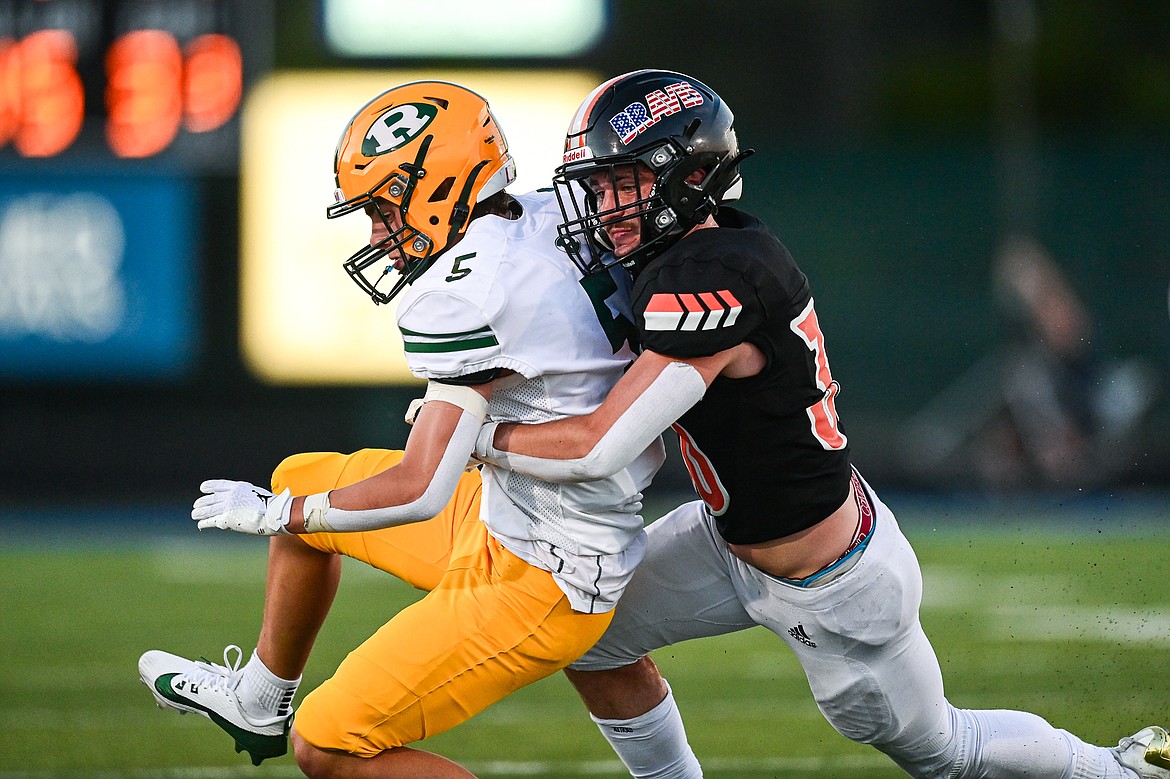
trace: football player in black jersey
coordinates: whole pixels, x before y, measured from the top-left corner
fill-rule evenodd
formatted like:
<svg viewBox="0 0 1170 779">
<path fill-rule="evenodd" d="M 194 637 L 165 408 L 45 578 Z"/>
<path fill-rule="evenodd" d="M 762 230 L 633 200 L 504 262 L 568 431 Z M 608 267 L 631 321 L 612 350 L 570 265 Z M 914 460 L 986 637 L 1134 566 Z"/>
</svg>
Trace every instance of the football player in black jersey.
<svg viewBox="0 0 1170 779">
<path fill-rule="evenodd" d="M 939 663 L 918 619 L 922 583 L 918 563 L 894 516 L 852 466 L 836 406 L 837 393 L 808 281 L 784 247 L 758 219 L 723 204 L 739 196 L 739 164 L 750 152 L 739 149 L 729 108 L 705 84 L 677 72 L 644 69 L 606 81 L 589 95 L 572 121 L 556 183 L 565 220 L 557 240 L 587 274 L 619 262 L 634 275 L 633 313 L 643 352 L 601 407 L 591 414 L 537 425 L 484 425 L 476 447 L 479 458 L 552 481 L 587 481 L 611 473 L 673 424 L 700 500 L 681 506 L 649 526 L 649 549 L 599 643 L 567 671 L 603 733 L 635 777 L 701 777 L 668 686 L 649 657 L 651 651 L 680 641 L 763 625 L 786 642 L 802 664 L 819 708 L 835 729 L 852 740 L 874 745 L 913 777 L 1069 779 L 1170 779 L 1170 747 L 1165 729 L 1149 726 L 1111 748 L 1094 746 L 1028 712 L 958 710 L 945 699 Z"/>
</svg>

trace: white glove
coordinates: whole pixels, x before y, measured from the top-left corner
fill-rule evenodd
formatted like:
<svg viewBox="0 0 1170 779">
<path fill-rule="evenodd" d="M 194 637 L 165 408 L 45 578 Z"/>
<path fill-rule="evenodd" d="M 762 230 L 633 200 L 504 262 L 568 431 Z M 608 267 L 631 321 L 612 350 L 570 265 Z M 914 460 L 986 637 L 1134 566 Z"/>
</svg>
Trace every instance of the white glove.
<svg viewBox="0 0 1170 779">
<path fill-rule="evenodd" d="M 191 517 L 198 522 L 198 530 L 213 528 L 263 536 L 289 533 L 286 527 L 290 517 L 292 496 L 288 488 L 278 496 L 267 490 L 247 482 L 218 479 L 204 481 L 199 488 L 205 494 L 194 502 Z"/>
</svg>

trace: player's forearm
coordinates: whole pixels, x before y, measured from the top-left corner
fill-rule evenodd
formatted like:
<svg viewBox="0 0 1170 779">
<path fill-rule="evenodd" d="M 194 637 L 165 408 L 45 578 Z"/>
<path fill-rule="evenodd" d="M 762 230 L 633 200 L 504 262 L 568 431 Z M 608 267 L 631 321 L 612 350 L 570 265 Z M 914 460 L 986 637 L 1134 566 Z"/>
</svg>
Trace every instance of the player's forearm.
<svg viewBox="0 0 1170 779">
<path fill-rule="evenodd" d="M 656 441 L 661 433 L 703 397 L 707 384 L 699 372 L 685 362 L 667 364 L 654 379 L 607 427 L 582 456 L 579 443 L 559 435 L 555 429 L 550 435 L 543 429 L 572 428 L 564 423 L 577 420 L 564 420 L 536 425 L 486 425 L 477 439 L 476 454 L 484 461 L 548 481 L 557 482 L 590 481 L 610 476 L 626 466 Z"/>
<path fill-rule="evenodd" d="M 565 418 L 537 424 L 500 423 L 495 429 L 494 444 L 498 449 L 533 457 L 553 459 L 573 459 L 586 456 L 597 444 L 607 428 L 595 424 L 597 412 L 589 415 Z"/>
<path fill-rule="evenodd" d="M 292 532 L 360 532 L 401 525 L 432 518 L 446 506 L 465 470 L 486 410 L 486 402 L 468 388 L 441 391 L 438 396 L 429 390 L 426 400 L 439 400 L 444 402 L 425 404 L 412 430 L 402 461 L 391 469 L 349 486 L 295 500 L 289 527 Z"/>
</svg>

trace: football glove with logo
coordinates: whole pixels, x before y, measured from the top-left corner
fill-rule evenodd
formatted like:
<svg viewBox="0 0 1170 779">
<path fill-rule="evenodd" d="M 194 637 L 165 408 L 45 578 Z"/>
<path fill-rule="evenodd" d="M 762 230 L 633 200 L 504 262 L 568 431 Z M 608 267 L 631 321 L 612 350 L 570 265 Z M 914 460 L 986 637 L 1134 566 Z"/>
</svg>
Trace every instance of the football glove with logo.
<svg viewBox="0 0 1170 779">
<path fill-rule="evenodd" d="M 213 528 L 255 535 L 268 536 L 279 534 L 288 534 L 286 527 L 290 518 L 292 495 L 287 489 L 279 495 L 247 482 L 218 479 L 204 481 L 199 488 L 205 494 L 194 502 L 191 514 L 192 519 L 197 521 L 199 530 Z"/>
</svg>

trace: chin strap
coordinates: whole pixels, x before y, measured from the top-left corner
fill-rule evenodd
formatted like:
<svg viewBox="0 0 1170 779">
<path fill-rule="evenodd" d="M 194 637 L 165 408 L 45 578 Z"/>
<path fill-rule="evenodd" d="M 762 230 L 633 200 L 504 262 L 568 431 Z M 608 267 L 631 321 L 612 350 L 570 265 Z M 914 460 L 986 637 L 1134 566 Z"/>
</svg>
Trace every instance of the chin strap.
<svg viewBox="0 0 1170 779">
<path fill-rule="evenodd" d="M 472 191 L 475 181 L 481 170 L 492 161 L 485 159 L 478 163 L 472 170 L 468 176 L 461 191 L 457 202 L 452 211 L 446 246 L 450 247 L 469 221 L 472 210 L 471 197 Z"/>
</svg>

